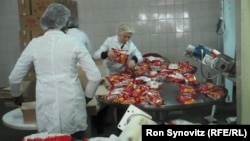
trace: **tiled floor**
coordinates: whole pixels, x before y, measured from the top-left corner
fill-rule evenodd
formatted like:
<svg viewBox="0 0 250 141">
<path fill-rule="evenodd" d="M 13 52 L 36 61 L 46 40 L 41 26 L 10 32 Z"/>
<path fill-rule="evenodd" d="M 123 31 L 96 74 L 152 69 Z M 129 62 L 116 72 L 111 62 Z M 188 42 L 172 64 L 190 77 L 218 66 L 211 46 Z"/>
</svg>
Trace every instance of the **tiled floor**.
<svg viewBox="0 0 250 141">
<path fill-rule="evenodd" d="M 208 122 L 203 118 L 206 116 L 211 114 L 211 111 L 212 107 L 204 107 L 202 108 L 189 110 L 172 113 L 171 113 L 167 116 L 166 123 L 168 120 L 175 119 L 181 119 L 196 123 L 204 124 L 208 124 Z M 217 120 L 218 121 L 214 123 L 216 124 L 220 124 L 221 125 L 228 124 L 226 120 L 227 117 L 236 116 L 236 102 L 232 102 L 234 103 L 223 103 L 216 106 L 216 111 L 214 115 L 214 116 Z M 107 118 L 103 118 L 103 121 L 105 121 L 105 126 L 103 132 L 99 133 L 97 132 L 96 117 L 92 117 L 92 133 L 91 137 L 107 137 L 111 135 L 111 134 L 115 134 L 118 137 L 121 132 L 117 127 L 117 123 L 113 122 L 115 120 Z M 36 131 L 25 131 L 13 129 L 7 127 L 1 123 L 0 126 L 0 141 L 21 141 L 22 138 L 33 133 L 36 133 Z M 1 108 L 0 112 L 1 116 L 5 113 L 13 109 L 13 107 L 6 107 L 1 99 L 0 104 L 0 108 Z M 121 112 L 120 112 L 120 118 L 125 113 Z"/>
</svg>

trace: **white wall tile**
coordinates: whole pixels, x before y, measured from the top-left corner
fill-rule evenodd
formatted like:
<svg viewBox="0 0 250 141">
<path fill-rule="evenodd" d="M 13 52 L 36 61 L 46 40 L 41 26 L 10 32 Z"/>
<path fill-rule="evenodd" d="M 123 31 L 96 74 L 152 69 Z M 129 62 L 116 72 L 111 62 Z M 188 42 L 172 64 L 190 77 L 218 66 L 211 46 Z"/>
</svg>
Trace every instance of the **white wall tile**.
<svg viewBox="0 0 250 141">
<path fill-rule="evenodd" d="M 133 7 L 134 5 L 133 4 L 134 0 L 125 0 L 124 5 L 124 7 Z"/>
<path fill-rule="evenodd" d="M 159 19 L 158 8 L 158 6 L 150 6 L 145 9 L 146 16 L 147 14 L 147 19 L 150 20 L 155 20 Z"/>
<path fill-rule="evenodd" d="M 158 0 L 158 5 L 166 5 L 166 1 L 164 0 Z"/>
<path fill-rule="evenodd" d="M 184 18 L 184 9 L 183 5 L 179 4 L 177 5 L 175 5 L 174 8 L 174 17 L 177 18 Z"/>
<path fill-rule="evenodd" d="M 183 56 L 183 51 L 188 44 L 197 45 L 200 43 L 205 43 L 209 46 L 217 48 L 220 45 L 219 36 L 215 33 L 216 29 L 216 24 L 220 14 L 220 4 L 218 0 L 77 0 L 78 6 L 78 11 L 80 26 L 89 36 L 93 46 L 96 51 L 107 37 L 116 34 L 116 30 L 119 23 L 125 21 L 132 23 L 135 27 L 136 34 L 132 38 L 142 53 L 154 52 L 163 53 L 170 59 L 177 60 L 185 59 L 189 60 L 190 59 Z M 5 54 L 10 53 L 11 55 L 5 56 L 7 55 L 0 56 L 1 58 L 8 59 L 10 64 L 4 62 L 0 62 L 0 67 L 6 66 L 4 71 L 0 70 L 0 76 L 5 76 L 8 74 L 16 61 L 16 60 L 20 53 L 19 46 L 19 38 L 18 36 L 19 22 L 17 10 L 17 0 L 0 0 L 0 18 L 4 20 L 0 20 L 0 51 Z M 0 86 L 7 84 L 7 79 L 5 78 L 3 83 L 2 80 Z"/>
<path fill-rule="evenodd" d="M 167 35 L 165 34 L 158 34 L 159 38 L 158 36 L 158 45 L 160 50 L 163 49 L 165 49 L 167 46 Z"/>
<path fill-rule="evenodd" d="M 176 32 L 176 24 L 174 23 L 176 23 L 175 19 L 168 19 L 166 22 L 166 29 L 167 33 L 166 31 L 167 34 L 170 33 Z"/>
<path fill-rule="evenodd" d="M 165 5 L 162 5 L 158 6 L 157 10 L 158 8 L 158 18 L 159 20 L 163 20 L 167 19 L 167 10 Z"/>
<path fill-rule="evenodd" d="M 175 4 L 175 0 L 166 0 L 165 4 L 166 3 L 168 5 L 174 5 Z"/>
<path fill-rule="evenodd" d="M 191 32 L 186 32 L 183 34 L 184 40 L 184 46 L 186 46 L 187 47 L 190 43 L 192 46 L 193 42 L 193 37 Z"/>
<path fill-rule="evenodd" d="M 161 20 L 163 19 L 159 20 L 158 25 L 159 26 L 158 29 L 159 30 L 158 33 L 162 34 L 166 34 L 167 32 L 167 23 L 168 25 L 167 20 Z"/>
</svg>

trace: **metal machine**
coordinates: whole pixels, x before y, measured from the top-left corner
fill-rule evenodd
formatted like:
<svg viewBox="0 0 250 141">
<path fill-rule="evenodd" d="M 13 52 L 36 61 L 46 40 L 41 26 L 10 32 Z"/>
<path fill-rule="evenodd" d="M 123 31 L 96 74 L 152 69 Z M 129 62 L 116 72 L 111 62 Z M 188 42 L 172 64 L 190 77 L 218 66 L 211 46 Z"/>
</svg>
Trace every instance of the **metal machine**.
<svg viewBox="0 0 250 141">
<path fill-rule="evenodd" d="M 235 64 L 235 60 L 232 58 L 214 49 L 212 49 L 208 47 L 201 44 L 197 45 L 199 46 L 188 45 L 188 48 L 187 46 L 185 54 L 187 57 L 191 57 L 199 61 L 203 64 L 209 66 L 217 72 L 227 76 L 228 77 L 235 77 L 236 71 Z"/>
<path fill-rule="evenodd" d="M 212 49 L 208 47 L 201 44 L 197 45 L 199 46 L 188 45 L 188 46 L 186 49 L 185 56 L 193 58 L 198 61 L 207 66 L 208 66 L 222 75 L 225 76 L 231 80 L 235 82 L 236 68 L 235 64 L 235 60 L 232 58 L 214 49 Z M 209 123 L 212 123 L 217 120 L 214 116 L 215 111 L 217 106 L 213 105 L 211 113 L 212 114 L 204 117 Z"/>
</svg>

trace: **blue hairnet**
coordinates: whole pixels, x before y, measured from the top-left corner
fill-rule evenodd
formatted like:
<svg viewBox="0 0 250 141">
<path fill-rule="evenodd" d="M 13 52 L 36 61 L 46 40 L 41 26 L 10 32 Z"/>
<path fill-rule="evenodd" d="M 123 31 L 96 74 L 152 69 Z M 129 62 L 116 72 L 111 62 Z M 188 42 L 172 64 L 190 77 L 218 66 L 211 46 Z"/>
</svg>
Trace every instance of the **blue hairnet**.
<svg viewBox="0 0 250 141">
<path fill-rule="evenodd" d="M 52 29 L 61 29 L 66 26 L 68 20 L 71 14 L 70 10 L 65 6 L 61 4 L 57 3 L 53 3 L 49 5 L 43 14 L 40 19 L 40 25 L 43 30 Z"/>
</svg>

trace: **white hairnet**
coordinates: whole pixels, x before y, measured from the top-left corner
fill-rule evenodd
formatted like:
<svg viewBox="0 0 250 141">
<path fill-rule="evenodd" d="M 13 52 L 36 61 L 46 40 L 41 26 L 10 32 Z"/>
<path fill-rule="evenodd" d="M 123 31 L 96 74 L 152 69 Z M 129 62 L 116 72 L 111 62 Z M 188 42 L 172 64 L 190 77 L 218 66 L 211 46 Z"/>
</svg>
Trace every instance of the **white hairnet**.
<svg viewBox="0 0 250 141">
<path fill-rule="evenodd" d="M 71 14 L 70 10 L 65 6 L 61 4 L 57 3 L 53 3 L 49 5 L 43 14 L 40 19 L 40 25 L 43 30 L 52 29 L 61 29 L 66 26 L 66 25 Z"/>
<path fill-rule="evenodd" d="M 68 18 L 68 25 L 67 23 L 68 27 L 78 27 L 79 25 L 78 26 L 78 21 L 77 17 L 73 16 L 70 16 L 69 20 Z"/>
<path fill-rule="evenodd" d="M 130 33 L 134 33 L 135 31 L 133 27 L 128 23 L 121 23 L 118 28 L 118 34 L 129 32 Z"/>
</svg>

